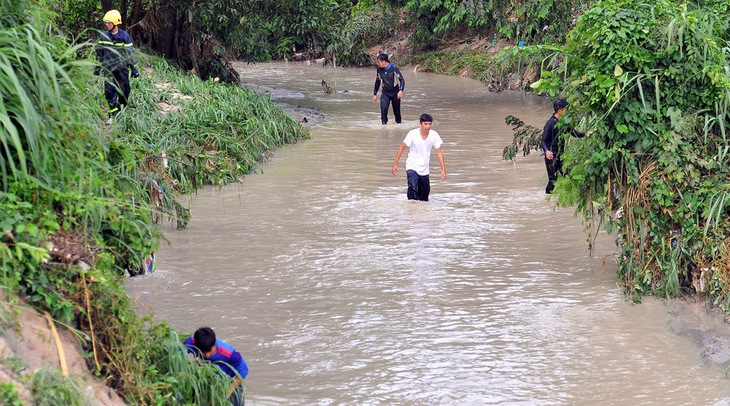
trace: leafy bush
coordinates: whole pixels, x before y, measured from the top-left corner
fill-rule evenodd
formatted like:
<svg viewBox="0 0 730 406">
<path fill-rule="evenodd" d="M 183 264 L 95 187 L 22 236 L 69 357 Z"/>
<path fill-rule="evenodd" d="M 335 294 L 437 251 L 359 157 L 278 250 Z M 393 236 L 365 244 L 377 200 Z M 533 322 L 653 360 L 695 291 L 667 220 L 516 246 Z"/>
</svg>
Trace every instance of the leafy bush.
<svg viewBox="0 0 730 406">
<path fill-rule="evenodd" d="M 727 132 L 730 127 L 730 77 L 728 45 L 722 38 L 727 28 L 727 16 L 717 19 L 712 11 L 702 8 L 690 10 L 686 5 L 667 0 L 638 2 L 625 1 L 599 1 L 581 17 L 562 51 L 553 61 L 559 69 L 543 71 L 542 78 L 534 87 L 552 95 L 568 95 L 574 112 L 584 113 L 584 126 L 593 131 L 593 135 L 568 146 L 565 157 L 571 168 L 570 175 L 558 181 L 559 203 L 564 206 L 576 205 L 589 224 L 603 224 L 609 232 L 617 232 L 619 247 L 619 273 L 628 292 L 636 297 L 641 294 L 679 295 L 690 292 L 712 295 L 715 302 L 730 312 L 730 295 L 727 281 L 730 195 Z"/>
<path fill-rule="evenodd" d="M 31 388 L 35 397 L 34 401 L 34 405 L 41 406 L 55 406 L 59 405 L 80 406 L 89 401 L 86 397 L 84 391 L 79 383 L 75 378 L 64 377 L 58 370 L 50 368 L 44 368 L 37 371 L 32 375 L 31 384 Z"/>
<path fill-rule="evenodd" d="M 398 23 L 398 18 L 397 10 L 384 3 L 369 5 L 361 2 L 351 10 L 351 15 L 343 29 L 334 31 L 327 50 L 330 55 L 335 58 L 337 63 L 343 65 L 365 65 L 372 62 L 373 57 L 365 52 L 365 48 L 370 44 L 383 42 L 395 36 Z"/>
<path fill-rule="evenodd" d="M 566 34 L 574 25 L 574 15 L 582 10 L 582 1 L 572 0 L 531 0 L 518 2 L 501 0 L 460 0 L 456 1 L 438 0 L 408 0 L 403 10 L 410 11 L 409 21 L 417 26 L 410 43 L 416 50 L 431 50 L 444 38 L 451 34 L 465 31 L 495 37 L 499 34 L 513 40 L 522 40 L 530 42 L 539 42 L 560 43 Z"/>
</svg>

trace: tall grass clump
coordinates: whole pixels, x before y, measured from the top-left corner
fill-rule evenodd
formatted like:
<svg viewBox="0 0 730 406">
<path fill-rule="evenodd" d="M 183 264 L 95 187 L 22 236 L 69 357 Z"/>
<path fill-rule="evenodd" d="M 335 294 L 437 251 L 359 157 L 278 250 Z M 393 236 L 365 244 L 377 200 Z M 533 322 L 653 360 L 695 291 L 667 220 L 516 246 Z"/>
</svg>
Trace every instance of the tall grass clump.
<svg viewBox="0 0 730 406">
<path fill-rule="evenodd" d="M 157 184 L 167 191 L 162 208 L 167 214 L 178 217 L 186 214 L 174 197 L 184 193 L 189 193 L 205 185 L 222 185 L 237 181 L 244 175 L 251 172 L 278 147 L 308 138 L 308 133 L 301 124 L 285 114 L 267 97 L 239 85 L 229 85 L 212 80 L 202 81 L 197 78 L 180 72 L 162 60 L 151 60 L 150 75 L 136 82 L 131 102 L 136 108 L 125 110 L 111 130 L 113 137 L 143 156 L 143 161 L 135 177 L 142 180 L 144 184 Z M 127 165 L 125 157 L 118 155 L 115 160 L 120 170 Z M 184 226 L 186 218 L 178 219 L 179 226 Z"/>
<path fill-rule="evenodd" d="M 31 380 L 31 388 L 34 395 L 34 405 L 41 406 L 56 406 L 60 405 L 73 406 L 84 406 L 92 404 L 91 400 L 86 395 L 82 385 L 77 378 L 63 376 L 57 369 L 49 368 L 43 368 L 33 373 Z"/>
<path fill-rule="evenodd" d="M 174 332 L 170 332 L 166 341 L 163 342 L 161 354 L 155 368 L 170 377 L 169 397 L 179 404 L 191 404 L 226 405 L 231 404 L 226 395 L 231 383 L 230 377 L 221 373 L 217 366 L 209 362 L 193 357 L 182 344 L 182 339 Z"/>
</svg>

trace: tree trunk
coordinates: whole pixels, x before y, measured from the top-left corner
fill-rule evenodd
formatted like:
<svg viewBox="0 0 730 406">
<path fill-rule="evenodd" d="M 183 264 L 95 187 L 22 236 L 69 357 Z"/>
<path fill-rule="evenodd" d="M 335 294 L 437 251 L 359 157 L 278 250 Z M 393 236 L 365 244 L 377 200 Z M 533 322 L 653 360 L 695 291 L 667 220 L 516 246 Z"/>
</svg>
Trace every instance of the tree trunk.
<svg viewBox="0 0 730 406">
<path fill-rule="evenodd" d="M 110 10 L 114 8 L 113 4 L 112 4 L 111 0 L 101 0 L 102 10 L 103 13 L 105 13 Z"/>
</svg>

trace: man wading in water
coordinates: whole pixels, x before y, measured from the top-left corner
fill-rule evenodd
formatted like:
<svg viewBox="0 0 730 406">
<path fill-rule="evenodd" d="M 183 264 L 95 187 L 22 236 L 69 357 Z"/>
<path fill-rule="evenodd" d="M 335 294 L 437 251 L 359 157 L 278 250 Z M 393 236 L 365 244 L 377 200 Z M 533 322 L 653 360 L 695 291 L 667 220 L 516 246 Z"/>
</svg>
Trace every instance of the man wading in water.
<svg viewBox="0 0 730 406">
<path fill-rule="evenodd" d="M 380 104 L 381 112 L 381 121 L 384 126 L 388 121 L 388 112 L 390 103 L 392 103 L 396 124 L 401 124 L 401 118 L 400 103 L 402 98 L 405 85 L 405 81 L 401 73 L 397 67 L 388 61 L 388 54 L 378 54 L 377 61 L 378 65 L 374 87 L 373 104 L 377 103 L 377 94 L 382 81 L 382 88 Z M 397 78 L 398 84 L 395 83 Z"/>
<path fill-rule="evenodd" d="M 406 170 L 408 187 L 407 196 L 409 200 L 415 200 L 428 201 L 430 190 L 429 169 L 431 150 L 435 148 L 441 167 L 441 180 L 446 179 L 446 172 L 444 160 L 441 149 L 442 141 L 439 134 L 435 130 L 431 130 L 433 119 L 429 114 L 422 114 L 419 119 L 420 128 L 410 130 L 396 153 L 395 160 L 392 167 L 392 174 L 396 176 L 398 169 L 398 163 L 406 147 L 410 147 L 406 163 Z"/>
</svg>

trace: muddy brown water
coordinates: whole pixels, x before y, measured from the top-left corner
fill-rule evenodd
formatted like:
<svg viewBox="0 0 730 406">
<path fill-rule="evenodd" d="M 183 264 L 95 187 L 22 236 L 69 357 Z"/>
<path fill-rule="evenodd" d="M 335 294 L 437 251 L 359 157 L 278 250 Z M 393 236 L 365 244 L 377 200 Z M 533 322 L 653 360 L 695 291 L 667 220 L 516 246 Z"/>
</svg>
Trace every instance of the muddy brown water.
<svg viewBox="0 0 730 406">
<path fill-rule="evenodd" d="M 627 301 L 617 286 L 613 237 L 600 234 L 593 257 L 589 255 L 581 224 L 570 209 L 556 209 L 544 194 L 545 168 L 536 153 L 513 162 L 501 161 L 501 152 L 513 135 L 503 118 L 510 113 L 540 128 L 552 112 L 546 100 L 523 93 L 489 93 L 474 80 L 405 71 L 404 124 L 383 126 L 371 99 L 375 69 L 344 69 L 299 63 L 239 65 L 242 80 L 269 90 L 276 101 L 319 109 L 326 118 L 311 127 L 312 139 L 279 149 L 256 173 L 226 188 L 208 188 L 189 198 L 193 218 L 188 229 L 179 232 L 165 225 L 170 244 L 159 249 L 157 272 L 128 280 L 128 288 L 142 312 L 150 312 L 185 333 L 207 324 L 241 351 L 249 366 L 247 404 L 260 405 L 395 405 L 582 405 L 717 405 L 730 404 L 730 386 L 725 374 L 727 325 L 696 306 L 647 298 L 638 306 Z M 438 161 L 433 156 L 431 202 L 407 202 L 404 157 L 397 178 L 389 172 L 394 155 L 407 130 L 416 127 L 421 112 L 430 112 L 443 139 L 448 178 L 440 182 Z M 338 93 L 325 95 L 320 84 L 325 79 Z"/>
</svg>

